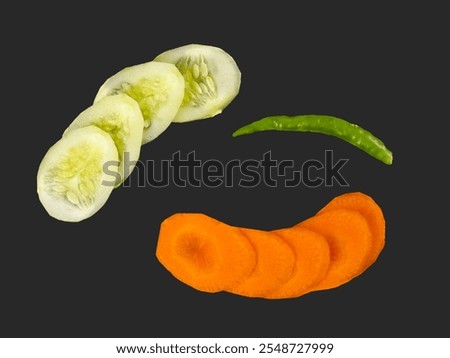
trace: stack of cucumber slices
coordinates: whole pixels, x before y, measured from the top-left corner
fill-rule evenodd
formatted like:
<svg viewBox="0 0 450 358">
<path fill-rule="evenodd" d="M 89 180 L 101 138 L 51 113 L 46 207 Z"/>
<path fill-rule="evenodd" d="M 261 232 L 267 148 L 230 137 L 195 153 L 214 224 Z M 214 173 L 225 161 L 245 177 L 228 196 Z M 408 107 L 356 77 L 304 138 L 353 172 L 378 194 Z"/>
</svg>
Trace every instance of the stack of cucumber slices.
<svg viewBox="0 0 450 358">
<path fill-rule="evenodd" d="M 226 52 L 218 47 L 196 44 L 192 44 L 166 51 L 151 61 L 125 68 L 107 79 L 99 89 L 93 104 L 78 115 L 63 133 L 62 137 L 47 151 L 39 167 L 37 177 L 37 190 L 40 201 L 50 216 L 62 221 L 79 222 L 92 216 L 105 204 L 113 189 L 119 187 L 132 171 L 132 165 L 139 159 L 141 145 L 151 142 L 167 129 L 172 122 L 188 122 L 212 117 L 222 112 L 240 91 L 241 73 L 233 58 Z"/>
</svg>

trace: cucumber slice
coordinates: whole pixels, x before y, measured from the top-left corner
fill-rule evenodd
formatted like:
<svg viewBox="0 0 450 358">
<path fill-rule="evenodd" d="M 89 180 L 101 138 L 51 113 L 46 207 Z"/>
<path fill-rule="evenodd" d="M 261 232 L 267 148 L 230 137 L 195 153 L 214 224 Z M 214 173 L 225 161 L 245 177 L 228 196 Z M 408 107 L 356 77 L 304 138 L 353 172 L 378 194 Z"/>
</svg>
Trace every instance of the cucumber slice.
<svg viewBox="0 0 450 358">
<path fill-rule="evenodd" d="M 72 130 L 59 140 L 48 150 L 39 166 L 37 177 L 37 190 L 40 201 L 50 216 L 62 221 L 78 222 L 91 216 L 99 210 L 106 202 L 114 187 L 114 178 L 107 174 L 104 167 L 109 164 L 118 165 L 118 153 L 114 142 L 109 134 L 94 126 L 89 126 Z"/>
<path fill-rule="evenodd" d="M 93 125 L 107 132 L 112 138 L 116 146 L 120 163 L 117 171 L 119 175 L 117 175 L 115 186 L 117 187 L 127 178 L 134 168 L 136 163 L 139 158 L 142 140 L 144 121 L 139 107 L 136 101 L 130 97 L 124 94 L 113 95 L 102 99 L 92 105 L 79 114 L 66 130 L 64 136 L 68 135 L 72 130 L 86 126 Z"/>
<path fill-rule="evenodd" d="M 142 140 L 142 145 L 153 140 L 166 130 L 172 121 L 180 106 L 184 95 L 184 80 L 182 75 L 174 65 L 170 64 L 150 61 L 149 62 L 125 68 L 106 80 L 99 90 L 94 100 L 95 103 L 107 96 L 123 93 L 137 101 L 141 110 L 144 120 L 144 128 Z"/>
<path fill-rule="evenodd" d="M 153 61 L 157 61 L 175 64 L 185 79 L 185 92 L 183 102 L 173 121 L 176 122 L 185 122 L 213 117 L 221 112 L 235 97 L 239 93 L 241 81 L 241 73 L 237 65 L 232 56 L 220 48 L 207 45 L 195 44 L 183 46 L 164 52 L 156 57 Z"/>
</svg>

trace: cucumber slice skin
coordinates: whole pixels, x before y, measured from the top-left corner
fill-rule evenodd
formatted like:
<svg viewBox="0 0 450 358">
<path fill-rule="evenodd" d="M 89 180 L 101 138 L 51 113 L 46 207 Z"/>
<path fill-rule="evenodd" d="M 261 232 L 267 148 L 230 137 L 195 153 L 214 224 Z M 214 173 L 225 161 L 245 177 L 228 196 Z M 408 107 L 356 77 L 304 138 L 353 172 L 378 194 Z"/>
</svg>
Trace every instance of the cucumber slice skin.
<svg viewBox="0 0 450 358">
<path fill-rule="evenodd" d="M 142 139 L 142 144 L 145 144 L 155 139 L 170 126 L 184 98 L 184 90 L 185 82 L 183 77 L 174 64 L 151 61 L 144 63 L 124 68 L 106 80 L 99 89 L 94 100 L 94 103 L 105 97 L 120 93 L 124 93 L 136 100 L 140 107 L 144 120 L 144 127 Z"/>
<path fill-rule="evenodd" d="M 92 216 L 105 204 L 113 189 L 114 185 L 103 185 L 103 181 L 113 183 L 111 176 L 105 173 L 103 166 L 106 162 L 118 163 L 118 155 L 116 146 L 110 135 L 93 125 L 75 129 L 59 140 L 49 148 L 39 166 L 37 176 L 37 191 L 40 202 L 50 216 L 58 220 L 68 222 L 79 222 Z M 84 172 L 88 172 L 89 176 L 83 176 Z M 75 175 L 70 170 L 78 171 Z M 78 155 L 69 157 L 74 154 Z"/>
<path fill-rule="evenodd" d="M 65 131 L 63 136 L 68 135 L 72 130 L 91 125 L 96 126 L 108 133 L 114 141 L 117 149 L 120 163 L 117 172 L 118 172 L 115 187 L 120 186 L 123 182 L 131 173 L 139 159 L 142 140 L 144 121 L 138 103 L 130 97 L 124 94 L 116 94 L 118 95 L 107 96 L 96 102 L 78 115 Z"/>
<path fill-rule="evenodd" d="M 213 46 L 201 44 L 189 44 L 166 51 L 155 57 L 154 61 L 158 61 L 175 64 L 182 74 L 185 79 L 185 96 L 178 112 L 173 121 L 179 123 L 209 118 L 213 117 L 221 113 L 232 101 L 236 97 L 240 90 L 241 82 L 241 72 L 237 64 L 232 56 L 221 48 Z"/>
</svg>

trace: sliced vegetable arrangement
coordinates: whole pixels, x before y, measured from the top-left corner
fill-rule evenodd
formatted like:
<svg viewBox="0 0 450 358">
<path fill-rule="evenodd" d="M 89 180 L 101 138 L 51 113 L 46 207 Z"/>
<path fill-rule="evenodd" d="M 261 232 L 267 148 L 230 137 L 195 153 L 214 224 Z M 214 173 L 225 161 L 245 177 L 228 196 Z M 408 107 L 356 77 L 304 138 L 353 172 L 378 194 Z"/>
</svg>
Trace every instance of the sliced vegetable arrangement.
<svg viewBox="0 0 450 358">
<path fill-rule="evenodd" d="M 172 122 L 184 122 L 213 117 L 221 112 L 239 92 L 241 74 L 233 58 L 220 48 L 206 45 L 192 44 L 164 52 L 152 61 L 124 68 L 106 80 L 99 89 L 91 106 L 80 113 L 63 134 L 63 138 L 48 150 L 40 164 L 37 179 L 37 190 L 39 198 L 49 215 L 59 220 L 75 222 L 87 219 L 100 209 L 105 203 L 113 188 L 119 186 L 130 174 L 139 158 L 141 145 L 151 142 L 167 129 Z M 114 173 L 113 177 L 105 175 L 105 168 Z"/>
<path fill-rule="evenodd" d="M 151 61 L 127 67 L 108 78 L 100 87 L 91 105 L 77 116 L 54 145 L 50 147 L 41 162 L 37 174 L 37 190 L 39 199 L 50 216 L 62 221 L 77 222 L 91 217 L 105 204 L 111 194 L 131 173 L 140 156 L 141 146 L 156 139 L 174 122 L 187 122 L 214 117 L 223 111 L 240 91 L 241 73 L 234 59 L 221 48 L 206 45 L 192 44 L 165 51 Z M 270 231 L 232 226 L 201 213 L 181 213 L 172 215 L 162 222 L 156 249 L 156 258 L 175 278 L 197 290 L 212 293 L 224 291 L 241 296 L 271 299 L 296 298 L 311 292 L 339 287 L 360 275 L 377 260 L 385 245 L 385 222 L 382 210 L 371 197 L 360 192 L 342 194 L 332 200 L 314 216 L 287 228 Z M 266 130 L 312 132 L 331 135 L 346 141 L 386 164 L 392 164 L 393 155 L 380 139 L 361 127 L 340 118 L 326 115 L 301 115 L 297 116 L 269 116 L 240 128 L 233 133 L 233 137 Z"/>
<path fill-rule="evenodd" d="M 272 299 L 295 298 L 311 292 L 339 287 L 360 275 L 376 261 L 384 247 L 385 233 L 385 221 L 381 209 L 371 197 L 361 192 L 353 192 L 338 196 L 315 215 L 289 228 L 267 231 L 236 227 L 228 225 L 206 215 L 197 213 L 185 213 L 175 214 L 165 219 L 161 225 L 156 250 L 156 256 L 162 265 L 175 277 L 182 282 L 200 291 L 211 292 L 225 291 L 243 296 Z"/>
</svg>

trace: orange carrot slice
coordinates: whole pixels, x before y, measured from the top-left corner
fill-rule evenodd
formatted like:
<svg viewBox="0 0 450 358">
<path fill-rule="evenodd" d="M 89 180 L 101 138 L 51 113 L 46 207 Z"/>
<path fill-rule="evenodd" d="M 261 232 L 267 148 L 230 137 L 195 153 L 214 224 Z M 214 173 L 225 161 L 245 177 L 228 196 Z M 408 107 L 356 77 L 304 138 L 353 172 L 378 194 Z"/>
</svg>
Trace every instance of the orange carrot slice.
<svg viewBox="0 0 450 358">
<path fill-rule="evenodd" d="M 238 228 L 230 226 L 206 215 L 198 213 L 179 213 L 171 216 L 164 220 L 161 225 L 156 250 L 156 256 L 163 266 L 175 277 L 184 283 L 198 290 L 206 292 L 217 292 L 225 290 L 242 282 L 250 275 L 256 263 L 256 254 L 248 239 Z"/>
<path fill-rule="evenodd" d="M 372 197 L 360 192 L 352 192 L 343 194 L 334 198 L 324 207 L 317 213 L 320 214 L 331 210 L 343 208 L 357 211 L 364 216 L 368 223 L 372 234 L 372 247 L 365 264 L 366 268 L 373 264 L 377 259 L 385 244 L 385 219 L 382 210 Z"/>
<path fill-rule="evenodd" d="M 252 273 L 247 279 L 240 284 L 232 287 L 228 291 L 232 293 L 248 297 L 258 297 L 263 298 L 271 292 L 277 289 L 283 284 L 289 280 L 295 266 L 296 257 L 290 246 L 281 238 L 277 235 L 271 232 L 261 230 L 246 228 L 241 228 L 241 230 L 248 239 L 254 248 L 257 257 L 256 264 Z"/>
<path fill-rule="evenodd" d="M 361 273 L 364 269 L 367 258 L 371 250 L 371 233 L 366 219 L 356 211 L 344 209 L 334 209 L 312 217 L 300 223 L 295 226 L 309 229 L 323 236 L 327 239 L 330 250 L 330 264 L 326 274 L 322 281 L 318 283 L 314 290 L 323 290 L 337 287 L 349 281 Z"/>
<path fill-rule="evenodd" d="M 278 289 L 267 296 L 267 298 L 278 299 L 298 297 L 307 293 L 321 281 L 322 281 L 326 274 L 330 263 L 330 251 L 328 243 L 324 236 L 320 235 L 313 231 L 302 227 L 273 230 L 272 232 L 278 235 L 293 248 L 296 258 L 296 262 L 292 276 L 287 282 Z"/>
</svg>

